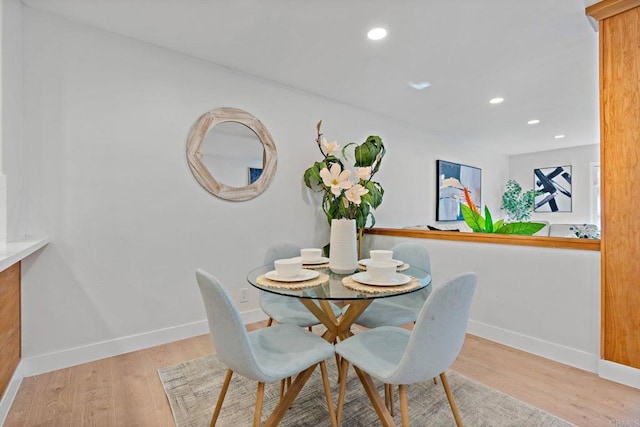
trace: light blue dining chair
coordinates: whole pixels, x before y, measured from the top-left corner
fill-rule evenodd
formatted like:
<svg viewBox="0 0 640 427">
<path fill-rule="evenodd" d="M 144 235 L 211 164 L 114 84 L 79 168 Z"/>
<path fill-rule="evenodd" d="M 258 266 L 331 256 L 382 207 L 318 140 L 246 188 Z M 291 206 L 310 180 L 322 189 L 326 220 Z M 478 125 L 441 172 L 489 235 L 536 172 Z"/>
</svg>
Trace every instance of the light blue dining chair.
<svg viewBox="0 0 640 427">
<path fill-rule="evenodd" d="M 355 335 L 335 345 L 336 353 L 341 356 L 340 388 L 337 415 L 339 425 L 342 416 L 348 367 L 350 363 L 383 383 L 399 386 L 400 403 L 403 426 L 409 426 L 408 408 L 405 385 L 428 381 L 439 374 L 457 425 L 462 427 L 462 422 L 452 393 L 445 372 L 458 356 L 464 342 L 471 302 L 477 283 L 476 273 L 465 273 L 441 284 L 432 291 L 420 312 L 412 331 L 393 326 L 383 326 Z"/>
<path fill-rule="evenodd" d="M 257 394 L 253 425 L 260 426 L 265 383 L 272 383 L 305 371 L 303 375 L 298 376 L 276 409 L 273 414 L 282 417 L 316 366 L 320 364 L 325 393 L 332 425 L 335 425 L 335 416 L 325 361 L 334 355 L 334 346 L 318 336 L 294 325 L 279 325 L 247 332 L 239 313 L 231 298 L 215 277 L 200 269 L 195 273 L 205 306 L 211 336 L 218 360 L 225 364 L 228 368 L 212 417 L 211 426 L 216 424 L 233 372 L 258 382 Z"/>
<path fill-rule="evenodd" d="M 355 323 L 368 328 L 373 328 L 383 326 L 399 326 L 416 321 L 419 313 L 431 290 L 431 285 L 420 290 L 409 294 L 392 297 L 378 299 L 374 300 L 358 318 Z M 400 260 L 413 266 L 429 273 L 431 272 L 430 259 L 427 249 L 423 246 L 416 243 L 407 242 L 397 244 L 392 248 L 394 259 Z"/>
<path fill-rule="evenodd" d="M 259 290 L 259 304 L 261 308 L 269 317 L 267 325 L 270 327 L 274 319 L 279 324 L 292 324 L 297 326 L 310 328 L 321 323 L 297 298 L 278 295 L 265 291 Z M 269 265 L 273 266 L 273 262 L 278 259 L 288 258 L 300 256 L 301 247 L 297 245 L 289 243 L 280 243 L 272 246 L 267 250 L 264 260 L 264 265 Z M 339 317 L 341 313 L 341 309 L 331 302 L 330 304 L 335 316 Z"/>
</svg>

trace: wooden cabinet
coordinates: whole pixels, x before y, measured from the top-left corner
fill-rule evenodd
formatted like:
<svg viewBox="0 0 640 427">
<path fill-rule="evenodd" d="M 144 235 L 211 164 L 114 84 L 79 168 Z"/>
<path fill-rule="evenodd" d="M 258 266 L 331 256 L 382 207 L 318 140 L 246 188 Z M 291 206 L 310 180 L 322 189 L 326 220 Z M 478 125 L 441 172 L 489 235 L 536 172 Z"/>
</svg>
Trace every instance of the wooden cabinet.
<svg viewBox="0 0 640 427">
<path fill-rule="evenodd" d="M 0 273 L 0 397 L 2 397 L 13 374 L 20 360 L 21 338 L 20 307 L 20 262 L 17 262 L 5 270 Z"/>
<path fill-rule="evenodd" d="M 640 219 L 640 193 L 638 189 L 640 182 L 640 0 L 606 0 L 587 8 L 587 14 L 598 21 L 600 45 L 601 180 L 602 202 L 602 242 L 601 246 L 602 272 L 602 359 L 640 369 Z"/>
</svg>

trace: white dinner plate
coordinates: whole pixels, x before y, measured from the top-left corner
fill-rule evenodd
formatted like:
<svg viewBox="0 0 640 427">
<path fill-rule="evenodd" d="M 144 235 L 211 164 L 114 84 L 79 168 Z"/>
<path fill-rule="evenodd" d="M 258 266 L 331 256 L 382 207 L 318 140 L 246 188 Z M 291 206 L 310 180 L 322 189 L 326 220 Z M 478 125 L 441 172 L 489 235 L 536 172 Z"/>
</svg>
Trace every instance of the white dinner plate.
<svg viewBox="0 0 640 427">
<path fill-rule="evenodd" d="M 316 265 L 323 264 L 329 262 L 329 258 L 325 257 L 321 257 L 317 260 L 313 261 L 308 261 L 303 259 L 303 265 Z"/>
<path fill-rule="evenodd" d="M 313 279 L 319 276 L 321 274 L 317 271 L 302 269 L 300 273 L 296 276 L 292 277 L 287 277 L 285 278 L 280 276 L 275 270 L 267 272 L 265 275 L 265 277 L 271 280 L 282 282 L 297 282 L 309 280 Z"/>
<path fill-rule="evenodd" d="M 407 284 L 411 281 L 411 277 L 407 275 L 401 273 L 397 273 L 388 281 L 383 282 L 371 279 L 368 272 L 360 272 L 352 275 L 352 279 L 357 282 L 368 285 L 379 286 L 395 286 Z"/>
<path fill-rule="evenodd" d="M 373 260 L 369 258 L 365 259 L 362 259 L 358 261 L 359 264 L 365 266 L 366 266 L 370 263 L 374 261 Z M 404 264 L 404 262 L 400 260 L 397 260 L 393 259 L 389 262 L 392 262 L 396 264 L 396 266 L 400 266 Z"/>
</svg>

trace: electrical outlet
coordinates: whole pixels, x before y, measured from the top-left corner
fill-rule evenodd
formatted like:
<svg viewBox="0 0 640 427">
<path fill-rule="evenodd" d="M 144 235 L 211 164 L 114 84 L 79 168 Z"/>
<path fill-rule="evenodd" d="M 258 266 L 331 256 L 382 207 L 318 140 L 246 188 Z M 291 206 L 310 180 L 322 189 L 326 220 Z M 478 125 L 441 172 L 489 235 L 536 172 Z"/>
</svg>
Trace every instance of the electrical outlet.
<svg viewBox="0 0 640 427">
<path fill-rule="evenodd" d="M 241 303 L 245 303 L 248 302 L 248 289 L 246 288 L 241 288 L 240 291 L 240 301 Z"/>
</svg>

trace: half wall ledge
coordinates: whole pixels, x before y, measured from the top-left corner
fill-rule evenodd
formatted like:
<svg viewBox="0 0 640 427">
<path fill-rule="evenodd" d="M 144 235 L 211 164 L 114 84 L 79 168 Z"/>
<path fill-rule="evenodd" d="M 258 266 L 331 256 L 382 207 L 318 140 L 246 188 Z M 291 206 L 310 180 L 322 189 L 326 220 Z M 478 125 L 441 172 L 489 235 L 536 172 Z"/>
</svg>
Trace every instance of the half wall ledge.
<svg viewBox="0 0 640 427">
<path fill-rule="evenodd" d="M 557 237 L 531 236 L 507 235 L 481 233 L 440 231 L 388 228 L 374 228 L 365 231 L 366 234 L 405 237 L 441 240 L 507 245 L 545 247 L 551 248 L 593 251 L 600 251 L 601 240 L 597 239 L 588 239 Z"/>
</svg>

